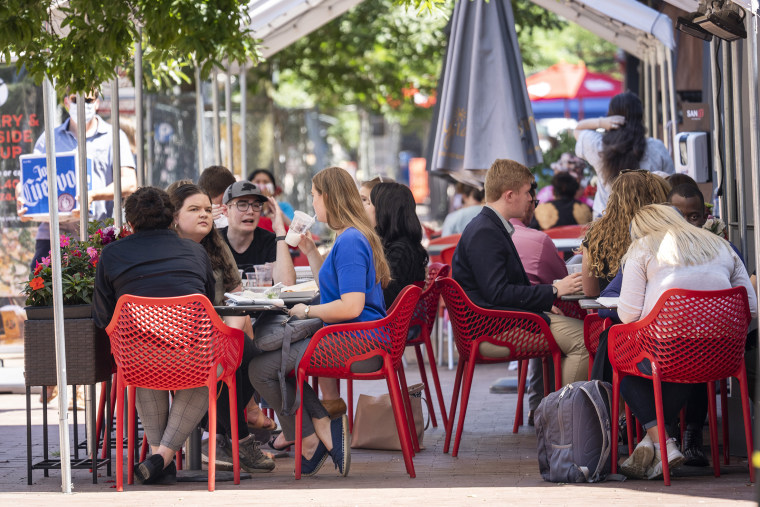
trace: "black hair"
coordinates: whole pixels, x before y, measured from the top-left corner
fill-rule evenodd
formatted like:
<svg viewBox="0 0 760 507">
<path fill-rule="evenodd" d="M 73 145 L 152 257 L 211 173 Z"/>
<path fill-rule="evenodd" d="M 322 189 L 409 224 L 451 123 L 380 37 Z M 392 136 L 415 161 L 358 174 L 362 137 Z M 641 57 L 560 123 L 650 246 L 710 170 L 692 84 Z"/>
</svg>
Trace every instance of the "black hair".
<svg viewBox="0 0 760 507">
<path fill-rule="evenodd" d="M 421 224 L 416 213 L 416 204 L 411 190 L 405 185 L 393 182 L 394 183 L 381 183 L 374 186 L 370 194 L 370 200 L 375 207 L 376 221 L 376 230 L 384 246 L 399 240 L 408 241 L 424 254 L 425 264 L 427 264 L 428 255 L 421 243 L 423 233 Z"/>
<path fill-rule="evenodd" d="M 690 199 L 695 197 L 699 197 L 700 201 L 704 204 L 704 196 L 698 186 L 687 183 L 675 185 L 668 195 L 668 201 L 671 202 L 674 195 L 678 195 L 686 199 Z"/>
<path fill-rule="evenodd" d="M 694 186 L 698 188 L 698 185 L 694 179 L 684 173 L 674 173 L 666 177 L 666 181 L 671 185 L 671 188 L 674 188 L 680 185 L 685 184 L 689 184 Z"/>
<path fill-rule="evenodd" d="M 568 172 L 558 172 L 553 177 L 551 181 L 553 188 L 554 197 L 559 198 L 570 199 L 574 198 L 579 188 L 579 184 L 576 178 Z"/>
<path fill-rule="evenodd" d="M 248 177 L 248 180 L 251 181 L 259 174 L 263 173 L 267 175 L 271 181 L 272 185 L 276 188 L 277 187 L 276 180 L 273 173 L 269 169 L 259 168 L 251 172 Z"/>
<path fill-rule="evenodd" d="M 618 128 L 606 131 L 602 138 L 603 148 L 602 153 L 604 177 L 611 183 L 623 169 L 637 169 L 647 147 L 646 130 L 643 124 L 643 107 L 641 101 L 637 95 L 628 91 L 612 97 L 608 110 L 608 116 L 618 115 L 625 117 L 625 123 Z"/>
<path fill-rule="evenodd" d="M 124 207 L 125 217 L 128 223 L 130 223 L 135 232 L 151 230 L 167 229 L 172 223 L 175 209 L 167 192 L 159 188 L 147 186 L 139 188 L 126 199 Z"/>
<path fill-rule="evenodd" d="M 213 224 L 210 232 L 199 242 L 205 249 L 211 261 L 212 269 L 219 269 L 222 273 L 222 279 L 225 291 L 229 291 L 236 288 L 238 281 L 237 265 L 231 265 L 227 262 L 227 258 L 224 254 L 224 241 Z M 176 213 L 180 211 L 186 199 L 194 195 L 200 194 L 205 195 L 211 200 L 209 193 L 199 186 L 191 183 L 184 183 L 172 187 L 170 197 L 171 201 Z"/>
</svg>

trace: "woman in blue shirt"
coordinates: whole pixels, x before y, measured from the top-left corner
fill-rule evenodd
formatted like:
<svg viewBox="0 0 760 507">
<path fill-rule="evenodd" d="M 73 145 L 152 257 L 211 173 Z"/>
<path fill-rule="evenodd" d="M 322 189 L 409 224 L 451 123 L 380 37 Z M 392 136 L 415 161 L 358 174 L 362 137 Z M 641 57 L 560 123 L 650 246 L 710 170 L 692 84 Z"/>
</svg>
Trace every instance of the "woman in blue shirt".
<svg viewBox="0 0 760 507">
<path fill-rule="evenodd" d="M 343 168 L 331 167 L 319 172 L 313 179 L 312 192 L 313 204 L 317 219 L 326 224 L 338 234 L 331 252 L 323 259 L 309 234 L 302 235 L 298 248 L 305 254 L 320 289 L 320 305 L 296 305 L 290 311 L 290 315 L 299 318 L 320 318 L 326 325 L 382 319 L 386 314 L 382 289 L 390 280 L 390 271 L 384 255 L 381 242 L 369 221 L 353 178 Z M 309 385 L 303 384 L 303 414 L 302 475 L 315 475 L 329 454 L 342 475 L 347 476 L 350 464 L 350 436 L 345 415 L 331 422 L 327 412 Z M 282 398 L 278 376 L 282 364 L 282 350 L 261 354 L 250 363 L 249 375 L 254 386 L 275 410 L 282 411 Z M 308 345 L 308 339 L 292 344 L 285 365 L 288 371 L 296 367 Z M 278 413 L 285 440 L 292 441 L 295 437 L 295 417 Z M 376 371 L 383 365 L 379 356 L 352 364 L 352 371 Z M 294 379 L 286 379 L 289 399 L 295 399 L 296 386 Z"/>
</svg>

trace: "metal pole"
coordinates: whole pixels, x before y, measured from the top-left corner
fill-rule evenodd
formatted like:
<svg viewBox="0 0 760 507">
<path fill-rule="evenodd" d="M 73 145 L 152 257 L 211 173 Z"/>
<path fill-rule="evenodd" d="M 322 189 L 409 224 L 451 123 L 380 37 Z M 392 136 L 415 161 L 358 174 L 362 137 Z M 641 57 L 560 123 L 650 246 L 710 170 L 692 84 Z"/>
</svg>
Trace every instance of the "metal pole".
<svg viewBox="0 0 760 507">
<path fill-rule="evenodd" d="M 661 95 L 660 99 L 662 114 L 663 139 L 667 148 L 672 152 L 671 146 L 672 142 L 668 133 L 668 121 L 669 117 L 668 110 L 668 92 L 666 82 L 666 74 L 664 54 L 666 50 L 664 46 L 660 44 L 658 47 L 658 63 L 660 67 L 660 77 Z"/>
<path fill-rule="evenodd" d="M 215 165 L 221 165 L 221 138 L 219 113 L 219 104 L 218 81 L 217 82 L 218 74 L 215 70 L 212 74 L 212 105 L 213 115 L 212 119 L 213 131 L 214 161 Z"/>
<path fill-rule="evenodd" d="M 147 144 L 147 158 L 145 162 L 146 173 L 145 176 L 145 184 L 150 185 L 152 184 L 153 176 L 153 163 L 154 151 L 153 136 L 150 136 L 150 140 Z M 149 133 L 153 131 L 153 99 L 149 94 L 146 98 L 147 105 L 146 110 L 146 117 L 145 121 L 141 121 L 143 127 L 147 124 Z"/>
<path fill-rule="evenodd" d="M 59 434 L 61 469 L 62 491 L 69 494 L 72 492 L 71 475 L 71 465 L 68 420 L 68 401 L 66 359 L 61 271 L 60 234 L 57 200 L 57 184 L 50 184 L 48 197 L 50 221 L 51 262 L 53 273 L 52 281 L 53 287 L 53 300 L 56 355 L 56 367 L 59 396 L 58 401 Z M 55 105 L 55 94 L 54 85 L 46 77 L 43 83 L 43 99 L 47 169 L 47 176 L 48 182 L 56 182 L 56 165 L 54 132 L 50 123 Z"/>
<path fill-rule="evenodd" d="M 736 231 L 735 226 L 731 226 L 737 221 L 736 214 L 737 210 L 735 188 L 735 175 L 736 177 L 734 154 L 734 126 L 732 105 L 733 101 L 733 88 L 732 84 L 733 76 L 732 70 L 733 64 L 731 57 L 729 42 L 721 42 L 723 69 L 722 75 L 724 79 L 723 88 L 723 119 L 724 135 L 723 144 L 724 148 L 725 182 L 724 194 L 726 198 L 727 213 L 726 218 L 726 224 L 729 230 L 729 240 L 735 243 Z"/>
<path fill-rule="evenodd" d="M 650 79 L 650 72 L 649 59 L 646 54 L 642 61 L 643 67 L 643 80 L 644 102 L 645 106 L 644 111 L 644 119 L 646 127 L 651 136 L 654 129 L 651 116 L 651 110 L 650 105 L 651 101 L 649 81 Z"/>
<path fill-rule="evenodd" d="M 143 94 L 142 43 L 142 26 L 137 26 L 137 39 L 135 43 L 135 51 L 134 70 L 135 76 L 134 80 L 135 96 L 135 133 L 136 155 L 136 168 L 137 184 L 139 188 L 145 185 L 144 141 Z"/>
<path fill-rule="evenodd" d="M 739 100 L 734 100 L 733 104 L 734 136 L 734 152 L 736 167 L 736 176 L 738 223 L 740 238 L 740 249 L 743 257 L 747 258 L 747 223 L 746 202 L 744 188 L 743 184 L 746 178 L 743 155 L 744 151 L 743 128 L 743 116 L 742 105 Z M 741 78 L 740 74 L 741 66 L 741 61 L 739 53 L 739 42 L 732 42 L 731 46 L 732 62 L 732 92 L 734 98 L 741 97 Z"/>
<path fill-rule="evenodd" d="M 120 140 L 119 111 L 119 94 L 118 75 L 112 82 L 112 106 L 111 114 L 113 139 L 112 154 L 112 170 L 114 195 L 113 206 L 114 224 L 116 228 L 122 228 L 122 197 L 121 174 Z"/>
<path fill-rule="evenodd" d="M 231 69 L 229 66 L 226 73 L 225 86 L 225 100 L 226 122 L 226 126 L 227 134 L 226 138 L 227 144 L 227 166 L 234 175 L 233 138 L 232 105 L 231 92 L 232 88 L 231 79 Z"/>
<path fill-rule="evenodd" d="M 672 148 L 672 155 L 675 156 L 675 146 L 673 145 L 677 131 L 676 97 L 676 91 L 674 81 L 674 71 L 673 66 L 672 51 L 666 48 L 665 49 L 666 64 L 668 83 L 670 101 L 669 102 L 670 107 L 671 129 L 669 133 L 670 140 Z"/>
<path fill-rule="evenodd" d="M 727 216 L 724 184 L 725 181 L 720 152 L 721 148 L 721 141 L 718 134 L 720 131 L 720 98 L 718 95 L 718 80 L 720 69 L 718 65 L 717 53 L 717 39 L 714 37 L 710 43 L 710 50 L 711 98 L 712 131 L 711 135 L 712 141 L 713 169 L 716 177 L 717 188 L 721 189 L 722 193 L 717 196 L 718 201 L 719 217 L 725 221 Z"/>
<path fill-rule="evenodd" d="M 203 170 L 205 165 L 204 156 L 204 108 L 205 110 L 202 92 L 202 84 L 201 79 L 200 66 L 197 65 L 195 70 L 196 92 L 196 122 L 197 140 L 198 162 L 198 176 Z"/>
<path fill-rule="evenodd" d="M 77 130 L 76 134 L 77 142 L 77 155 L 79 191 L 80 207 L 80 238 L 87 239 L 89 217 L 87 173 L 86 138 L 86 123 L 82 121 L 85 117 L 85 94 L 80 91 L 77 95 L 77 117 L 80 121 L 76 124 Z"/>
<path fill-rule="evenodd" d="M 650 84 L 651 90 L 650 95 L 651 101 L 650 105 L 651 115 L 651 122 L 652 131 L 650 135 L 655 138 L 659 138 L 658 131 L 657 100 L 656 77 L 657 68 L 656 63 L 656 56 L 653 49 L 650 48 L 649 55 L 650 53 L 649 63 L 651 67 L 650 74 Z"/>
<path fill-rule="evenodd" d="M 241 166 L 241 180 L 245 180 L 248 174 L 247 167 L 247 138 L 246 134 L 247 118 L 247 97 L 246 74 L 246 70 L 244 67 L 239 75 L 240 82 L 241 98 L 240 109 L 241 113 L 240 122 L 240 130 L 241 148 L 240 152 Z"/>
</svg>

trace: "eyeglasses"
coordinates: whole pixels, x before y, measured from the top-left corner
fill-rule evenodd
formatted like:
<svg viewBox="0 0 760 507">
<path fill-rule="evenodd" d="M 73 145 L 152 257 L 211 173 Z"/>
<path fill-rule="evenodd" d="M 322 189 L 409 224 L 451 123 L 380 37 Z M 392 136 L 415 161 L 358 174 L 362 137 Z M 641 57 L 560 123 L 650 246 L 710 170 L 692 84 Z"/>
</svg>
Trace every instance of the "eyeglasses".
<svg viewBox="0 0 760 507">
<path fill-rule="evenodd" d="M 538 199 L 534 199 L 533 201 L 532 199 L 533 206 L 536 207 L 539 205 L 540 201 Z"/>
<path fill-rule="evenodd" d="M 86 104 L 91 104 L 95 102 L 99 98 L 95 97 L 85 97 L 85 100 L 84 98 Z M 69 99 L 71 103 L 76 104 L 77 102 L 77 96 L 72 94 L 69 98 Z"/>
<path fill-rule="evenodd" d="M 262 203 L 260 202 L 239 201 L 234 204 L 238 211 L 242 212 L 246 212 L 250 208 L 255 212 L 261 211 L 262 207 Z"/>
<path fill-rule="evenodd" d="M 624 169 L 620 171 L 620 174 L 631 173 L 650 173 L 650 171 L 645 169 Z"/>
</svg>

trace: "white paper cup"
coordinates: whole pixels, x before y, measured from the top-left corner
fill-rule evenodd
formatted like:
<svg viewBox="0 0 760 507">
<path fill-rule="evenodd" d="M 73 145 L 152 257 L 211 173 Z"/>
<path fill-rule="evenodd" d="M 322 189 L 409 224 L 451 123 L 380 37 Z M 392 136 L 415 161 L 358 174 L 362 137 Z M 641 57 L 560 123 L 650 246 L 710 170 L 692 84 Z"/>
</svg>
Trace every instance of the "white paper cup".
<svg viewBox="0 0 760 507">
<path fill-rule="evenodd" d="M 582 272 L 582 264 L 578 263 L 576 264 L 570 264 L 565 267 L 567 267 L 568 275 L 573 275 L 571 274 Z"/>
<path fill-rule="evenodd" d="M 308 231 L 314 222 L 314 218 L 300 211 L 295 211 L 285 240 L 288 245 L 295 248 L 300 242 L 302 234 Z"/>
</svg>

